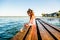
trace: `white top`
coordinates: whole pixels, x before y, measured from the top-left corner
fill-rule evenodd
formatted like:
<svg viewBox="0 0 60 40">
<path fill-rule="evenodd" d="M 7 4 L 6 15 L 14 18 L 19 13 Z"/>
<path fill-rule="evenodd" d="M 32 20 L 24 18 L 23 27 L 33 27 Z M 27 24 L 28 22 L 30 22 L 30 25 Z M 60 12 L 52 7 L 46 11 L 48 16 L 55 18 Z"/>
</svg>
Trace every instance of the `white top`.
<svg viewBox="0 0 60 40">
<path fill-rule="evenodd" d="M 31 20 L 29 24 L 28 23 L 29 26 L 34 25 L 35 25 L 35 19 Z"/>
</svg>

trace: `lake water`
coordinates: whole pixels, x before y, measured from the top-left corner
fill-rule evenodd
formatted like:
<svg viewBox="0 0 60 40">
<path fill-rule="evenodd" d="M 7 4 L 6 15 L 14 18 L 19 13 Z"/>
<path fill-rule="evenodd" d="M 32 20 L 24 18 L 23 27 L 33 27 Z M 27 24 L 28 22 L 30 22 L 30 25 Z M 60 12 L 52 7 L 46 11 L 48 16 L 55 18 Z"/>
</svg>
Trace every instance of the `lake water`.
<svg viewBox="0 0 60 40">
<path fill-rule="evenodd" d="M 19 32 L 21 28 L 23 28 L 25 23 L 29 22 L 29 18 L 28 17 L 0 17 L 0 40 L 8 40 L 13 37 L 16 33 Z M 57 18 L 53 20 L 50 20 L 50 18 L 40 18 L 49 23 L 52 23 L 53 25 L 60 26 L 60 21 L 58 21 L 59 20 L 59 18 Z M 55 20 L 55 21 L 54 21 Z"/>
</svg>

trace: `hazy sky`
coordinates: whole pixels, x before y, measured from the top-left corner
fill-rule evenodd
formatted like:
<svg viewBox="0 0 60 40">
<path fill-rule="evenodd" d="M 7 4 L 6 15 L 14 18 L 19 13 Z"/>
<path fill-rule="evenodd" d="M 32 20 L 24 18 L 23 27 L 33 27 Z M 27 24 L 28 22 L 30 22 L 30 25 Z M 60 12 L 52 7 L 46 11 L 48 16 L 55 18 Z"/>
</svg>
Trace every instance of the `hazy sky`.
<svg viewBox="0 0 60 40">
<path fill-rule="evenodd" d="M 0 16 L 27 16 L 27 13 L 26 13 L 29 7 L 30 9 L 31 7 L 32 11 L 33 9 L 36 16 L 40 16 L 42 12 L 43 13 L 50 13 L 55 12 L 59 10 L 60 10 L 60 0 L 0 0 Z"/>
</svg>

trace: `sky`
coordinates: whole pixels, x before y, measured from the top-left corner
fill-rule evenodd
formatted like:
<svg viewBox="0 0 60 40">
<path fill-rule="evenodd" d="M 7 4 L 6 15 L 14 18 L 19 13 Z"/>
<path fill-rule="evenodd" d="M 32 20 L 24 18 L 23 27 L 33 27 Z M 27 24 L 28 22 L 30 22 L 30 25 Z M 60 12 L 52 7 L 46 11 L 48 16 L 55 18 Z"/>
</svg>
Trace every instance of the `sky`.
<svg viewBox="0 0 60 40">
<path fill-rule="evenodd" d="M 29 8 L 33 10 L 36 17 L 37 16 L 41 16 L 42 13 L 52 13 L 60 10 L 60 0 L 0 0 L 0 16 L 28 16 L 27 13 L 27 11 Z"/>
</svg>

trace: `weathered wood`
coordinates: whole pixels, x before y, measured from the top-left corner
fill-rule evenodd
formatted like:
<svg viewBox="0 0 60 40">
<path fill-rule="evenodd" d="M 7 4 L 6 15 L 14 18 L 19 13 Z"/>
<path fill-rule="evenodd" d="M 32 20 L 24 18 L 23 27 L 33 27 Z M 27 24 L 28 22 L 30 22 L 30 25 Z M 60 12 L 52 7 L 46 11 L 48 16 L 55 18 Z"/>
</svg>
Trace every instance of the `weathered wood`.
<svg viewBox="0 0 60 40">
<path fill-rule="evenodd" d="M 47 23 L 48 24 L 53 27 L 59 30 L 60 30 L 60 28 L 54 25 Z"/>
<path fill-rule="evenodd" d="M 46 31 L 42 25 L 38 22 L 38 25 L 40 32 L 42 39 L 43 40 L 54 40 L 50 34 Z"/>
<path fill-rule="evenodd" d="M 10 40 L 38 40 L 37 35 L 36 25 L 32 25 L 27 35 L 26 34 L 29 28 L 29 27 L 23 29 L 23 32 L 19 32 Z M 26 38 L 23 37 L 26 35 Z"/>
<path fill-rule="evenodd" d="M 56 26 L 49 23 L 44 22 L 43 20 L 39 19 L 41 21 L 46 24 L 55 29 L 59 32 L 60 32 L 60 28 Z"/>
<path fill-rule="evenodd" d="M 39 38 L 41 38 L 41 40 L 60 40 L 60 29 L 58 27 L 56 27 L 50 24 L 48 25 L 48 23 L 43 22 L 42 20 L 39 19 L 36 19 L 37 27 L 36 24 L 33 24 L 32 26 L 29 27 L 27 27 L 26 28 L 24 27 L 23 32 L 19 32 L 11 40 L 39 40 Z M 49 25 L 51 25 L 50 27 Z M 55 30 L 54 28 L 56 28 Z M 40 36 L 38 36 L 40 34 Z M 37 29 L 37 28 L 39 28 Z M 52 27 L 51 26 L 52 26 Z M 54 27 L 54 28 L 53 27 Z M 56 29 L 57 29 L 57 30 Z M 59 30 L 59 31 L 58 31 Z"/>
<path fill-rule="evenodd" d="M 37 35 L 36 25 L 33 25 L 28 34 L 25 40 L 38 40 Z"/>
<path fill-rule="evenodd" d="M 10 40 L 23 40 L 24 36 L 25 36 L 27 31 L 28 31 L 29 27 L 26 28 L 25 29 L 24 27 L 23 32 L 19 32 Z"/>
<path fill-rule="evenodd" d="M 55 37 L 59 40 L 60 40 L 60 32 L 59 32 L 54 29 L 50 27 L 46 24 L 43 23 L 44 26 L 45 24 L 45 26 Z"/>
</svg>

